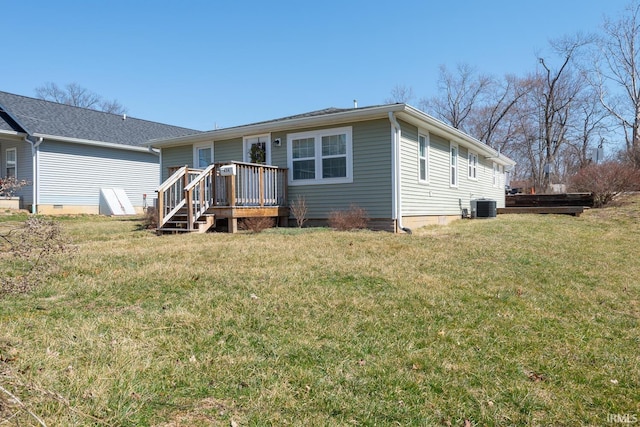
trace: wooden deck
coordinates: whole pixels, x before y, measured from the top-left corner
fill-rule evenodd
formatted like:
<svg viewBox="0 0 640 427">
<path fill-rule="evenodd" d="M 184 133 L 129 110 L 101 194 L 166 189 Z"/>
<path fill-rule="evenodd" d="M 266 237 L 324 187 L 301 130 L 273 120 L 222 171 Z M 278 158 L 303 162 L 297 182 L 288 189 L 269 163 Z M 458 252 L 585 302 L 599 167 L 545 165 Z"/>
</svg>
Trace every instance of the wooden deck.
<svg viewBox="0 0 640 427">
<path fill-rule="evenodd" d="M 579 216 L 587 209 L 593 206 L 593 195 L 590 193 L 563 193 L 559 194 L 546 194 L 530 195 L 526 194 L 508 195 L 505 200 L 505 207 L 496 209 L 498 214 L 565 214 L 575 216 Z"/>
<path fill-rule="evenodd" d="M 543 207 L 539 206 L 525 207 L 513 207 L 497 208 L 497 214 L 566 214 L 574 216 L 579 216 L 584 212 L 584 207 L 580 206 L 555 206 Z"/>
<path fill-rule="evenodd" d="M 228 221 L 228 231 L 233 233 L 238 231 L 238 219 L 256 217 L 269 217 L 278 218 L 280 224 L 286 224 L 289 214 L 287 203 L 287 169 L 264 165 L 238 162 L 212 164 L 206 169 L 202 170 L 185 167 L 180 168 L 158 188 L 158 233 L 205 232 L 215 226 L 217 219 L 224 219 Z"/>
</svg>

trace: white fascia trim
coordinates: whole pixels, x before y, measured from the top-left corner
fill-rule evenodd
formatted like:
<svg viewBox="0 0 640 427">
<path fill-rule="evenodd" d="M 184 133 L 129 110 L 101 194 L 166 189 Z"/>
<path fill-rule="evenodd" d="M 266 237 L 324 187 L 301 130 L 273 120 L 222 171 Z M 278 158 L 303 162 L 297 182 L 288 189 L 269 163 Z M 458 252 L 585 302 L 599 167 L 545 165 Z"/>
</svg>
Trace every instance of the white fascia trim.
<svg viewBox="0 0 640 427">
<path fill-rule="evenodd" d="M 403 111 L 405 104 L 393 104 L 377 107 L 366 108 L 322 115 L 273 121 L 224 129 L 219 129 L 180 137 L 165 139 L 157 139 L 149 141 L 145 145 L 156 147 L 163 147 L 175 145 L 182 145 L 185 143 L 196 143 L 201 141 L 227 139 L 252 135 L 271 133 L 281 131 L 290 131 L 300 128 L 316 126 L 328 126 L 376 118 L 386 118 L 389 112 Z"/>
<path fill-rule="evenodd" d="M 111 148 L 131 151 L 144 152 L 148 153 L 151 152 L 149 147 L 146 145 L 135 146 L 122 144 L 98 141 L 75 138 L 65 137 L 35 133 L 34 132 L 33 136 L 43 138 L 47 140 L 80 144 L 95 146 L 100 147 Z"/>
<path fill-rule="evenodd" d="M 21 132 L 12 131 L 4 130 L 0 130 L 0 136 L 6 137 L 17 138 L 22 139 L 27 136 L 27 133 Z"/>
</svg>

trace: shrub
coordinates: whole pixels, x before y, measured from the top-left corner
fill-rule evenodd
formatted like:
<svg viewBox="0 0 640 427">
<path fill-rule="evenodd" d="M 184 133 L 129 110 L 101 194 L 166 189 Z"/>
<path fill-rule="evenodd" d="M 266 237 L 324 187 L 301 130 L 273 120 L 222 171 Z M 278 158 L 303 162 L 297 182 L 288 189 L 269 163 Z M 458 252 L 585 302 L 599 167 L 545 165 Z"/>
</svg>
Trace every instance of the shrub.
<svg viewBox="0 0 640 427">
<path fill-rule="evenodd" d="M 156 207 L 147 207 L 145 211 L 145 215 L 143 221 L 143 229 L 156 229 L 158 226 L 158 213 Z"/>
<path fill-rule="evenodd" d="M 240 227 L 241 229 L 250 231 L 254 233 L 259 233 L 265 230 L 274 226 L 274 219 L 269 217 L 252 217 L 248 218 L 244 218 L 240 223 Z"/>
<path fill-rule="evenodd" d="M 5 198 L 9 198 L 13 197 L 18 190 L 27 185 L 30 185 L 30 182 L 26 180 L 19 180 L 14 177 L 6 177 L 0 180 L 0 195 L 4 196 Z"/>
<path fill-rule="evenodd" d="M 582 192 L 589 192 L 593 193 L 594 199 L 594 207 L 600 207 L 604 206 L 608 203 L 618 194 L 625 191 L 629 191 L 640 190 L 640 171 L 628 163 L 611 161 L 600 164 L 592 164 L 580 170 L 571 179 L 569 186 L 571 191 Z"/>
<path fill-rule="evenodd" d="M 306 216 L 307 212 L 306 199 L 302 196 L 298 195 L 295 201 L 291 204 L 290 209 L 296 220 L 297 226 L 301 229 L 307 220 Z"/>
<path fill-rule="evenodd" d="M 29 291 L 39 283 L 43 282 L 46 278 L 56 270 L 56 256 L 61 253 L 69 251 L 69 240 L 63 235 L 61 226 L 56 222 L 38 217 L 30 217 L 22 225 L 6 227 L 0 234 L 0 272 L 0 295 L 10 293 L 21 293 Z"/>
<path fill-rule="evenodd" d="M 332 211 L 329 216 L 329 223 L 330 227 L 339 231 L 344 231 L 367 228 L 369 219 L 366 210 L 354 204 L 352 204 L 348 210 L 342 210 Z"/>
</svg>

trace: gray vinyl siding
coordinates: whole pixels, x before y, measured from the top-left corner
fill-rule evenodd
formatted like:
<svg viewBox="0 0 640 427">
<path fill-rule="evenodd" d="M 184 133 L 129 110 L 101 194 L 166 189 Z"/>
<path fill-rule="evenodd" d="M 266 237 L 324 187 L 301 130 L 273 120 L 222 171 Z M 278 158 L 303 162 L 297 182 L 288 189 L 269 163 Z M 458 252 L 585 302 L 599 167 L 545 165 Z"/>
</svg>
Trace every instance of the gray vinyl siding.
<svg viewBox="0 0 640 427">
<path fill-rule="evenodd" d="M 168 168 L 181 167 L 186 165 L 193 166 L 193 146 L 191 145 L 184 146 L 165 148 L 162 149 L 161 182 L 163 182 L 169 177 L 168 172 Z"/>
<path fill-rule="evenodd" d="M 391 153 L 391 129 L 389 120 L 382 119 L 356 123 L 352 124 L 353 170 L 353 182 L 339 184 L 289 185 L 289 202 L 294 201 L 298 195 L 304 196 L 308 209 L 308 218 L 321 219 L 328 218 L 330 211 L 348 209 L 352 203 L 364 209 L 370 218 L 391 218 L 392 214 Z M 272 154 L 273 163 L 286 167 L 286 136 L 272 135 L 272 139 L 279 137 L 283 140 L 282 147 L 274 147 Z M 291 133 L 305 132 L 316 129 L 301 129 Z M 321 128 L 342 127 L 347 125 L 338 125 Z"/>
<path fill-rule="evenodd" d="M 243 138 L 233 138 L 235 139 L 215 141 L 214 148 L 214 161 L 217 162 L 243 161 Z"/>
<path fill-rule="evenodd" d="M 429 135 L 429 170 L 428 183 L 419 182 L 418 145 L 418 129 L 404 124 L 402 138 L 402 208 L 404 216 L 441 215 L 459 215 L 462 208 L 470 209 L 470 199 L 489 198 L 497 201 L 497 207 L 504 207 L 504 188 L 493 186 L 493 170 L 492 161 L 478 155 L 477 181 L 468 178 L 468 148 L 458 144 L 458 187 L 450 186 L 450 140 L 432 132 L 420 132 Z"/>
<path fill-rule="evenodd" d="M 154 154 L 79 144 L 46 141 L 40 145 L 39 160 L 39 203 L 47 205 L 90 206 L 99 206 L 101 188 L 123 188 L 134 207 L 143 207 L 143 194 L 147 194 L 147 204 L 152 206 L 158 184 L 159 169 L 158 156 Z"/>
<path fill-rule="evenodd" d="M 27 180 L 29 184 L 16 191 L 15 195 L 20 197 L 23 206 L 30 205 L 32 202 L 33 186 L 32 188 L 33 174 L 33 163 L 31 149 L 31 145 L 23 141 L 0 140 L 0 179 L 7 176 L 6 163 L 6 149 L 16 148 L 16 158 L 17 180 Z"/>
</svg>

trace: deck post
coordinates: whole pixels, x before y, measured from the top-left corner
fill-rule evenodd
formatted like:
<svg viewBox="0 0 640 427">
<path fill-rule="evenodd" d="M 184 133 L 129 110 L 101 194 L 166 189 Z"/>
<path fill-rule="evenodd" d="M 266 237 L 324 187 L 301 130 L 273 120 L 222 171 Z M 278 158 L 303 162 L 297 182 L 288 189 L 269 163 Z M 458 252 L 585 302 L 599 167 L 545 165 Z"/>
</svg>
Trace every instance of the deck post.
<svg viewBox="0 0 640 427">
<path fill-rule="evenodd" d="M 228 232 L 231 233 L 237 233 L 238 229 L 238 219 L 234 217 L 230 217 L 229 219 L 228 217 Z"/>
<path fill-rule="evenodd" d="M 229 201 L 229 206 L 234 207 L 236 206 L 236 177 L 235 175 L 231 175 L 226 178 L 229 179 L 229 187 L 228 185 L 229 191 L 228 197 Z"/>
</svg>

